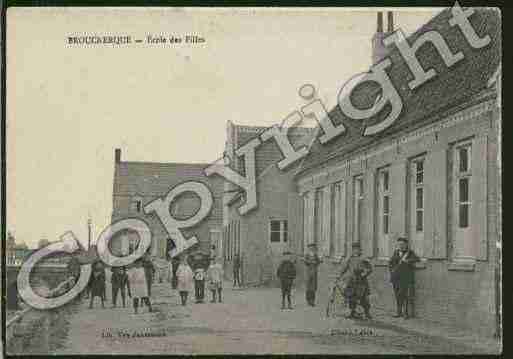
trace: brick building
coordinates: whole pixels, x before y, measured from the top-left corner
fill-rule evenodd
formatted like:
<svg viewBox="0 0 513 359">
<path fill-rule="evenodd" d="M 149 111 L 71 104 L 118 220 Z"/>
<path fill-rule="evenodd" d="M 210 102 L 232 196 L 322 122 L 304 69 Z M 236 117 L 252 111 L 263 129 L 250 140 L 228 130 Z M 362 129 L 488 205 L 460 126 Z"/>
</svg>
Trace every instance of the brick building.
<svg viewBox="0 0 513 359">
<path fill-rule="evenodd" d="M 376 45 L 376 38 L 383 39 L 381 34 L 373 38 L 374 62 L 386 56 L 392 61 L 392 66 L 386 70 L 403 101 L 402 113 L 391 127 L 375 135 L 362 136 L 364 122 L 348 119 L 338 106 L 329 113 L 335 123 L 344 123 L 347 133 L 326 144 L 315 142 L 295 178 L 303 204 L 300 211 L 293 209 L 299 216 L 304 235 L 301 241 L 295 242 L 297 252 L 303 252 L 306 243 L 316 242 L 325 259 L 320 268 L 320 297 L 327 298 L 329 285 L 340 269 L 340 261 L 351 255 L 351 242 L 360 242 L 365 256 L 370 257 L 375 267 L 371 279 L 372 303 L 392 311 L 395 305 L 392 288 L 389 282 L 387 263 L 398 235 L 407 236 L 413 248 L 422 259 L 416 269 L 416 315 L 422 318 L 472 328 L 488 335 L 495 333 L 497 299 L 496 274 L 499 234 L 499 204 L 498 131 L 500 120 L 497 89 L 501 54 L 500 14 L 492 9 L 475 9 L 469 20 L 480 37 L 490 36 L 489 44 L 479 49 L 472 48 L 458 28 L 449 24 L 451 9 L 444 10 L 406 39 L 411 46 L 426 31 L 435 30 L 442 35 L 453 53 L 461 51 L 465 58 L 448 69 L 434 45 L 422 45 L 415 54 L 424 69 L 434 68 L 437 75 L 412 91 L 407 87 L 413 76 L 395 45 L 385 48 Z M 352 100 L 356 107 L 370 108 L 377 97 L 375 88 L 363 88 L 354 90 Z M 383 31 L 382 15 L 378 19 L 378 33 Z"/>
<path fill-rule="evenodd" d="M 243 260 L 242 280 L 248 285 L 255 285 L 273 282 L 278 262 L 281 258 L 283 250 L 290 247 L 292 243 L 302 240 L 294 231 L 289 229 L 296 217 L 289 214 L 289 208 L 299 208 L 300 195 L 295 191 L 295 186 L 293 178 L 298 166 L 292 167 L 282 172 L 275 166 L 283 157 L 279 148 L 275 141 L 265 141 L 256 149 L 255 156 L 256 178 L 258 207 L 241 217 L 237 209 L 245 202 L 243 193 L 237 186 L 225 181 L 224 200 L 223 233 L 225 268 L 225 272 L 228 278 L 232 278 L 233 258 L 236 253 L 240 254 Z M 232 169 L 240 173 L 244 174 L 244 164 L 241 157 L 236 157 L 235 150 L 267 129 L 266 127 L 257 127 L 236 125 L 228 120 L 227 127 L 227 137 L 225 145 L 225 156 L 231 159 L 238 159 L 230 162 Z M 304 127 L 289 128 L 288 136 L 295 149 L 310 142 L 315 129 Z"/>
<path fill-rule="evenodd" d="M 203 171 L 207 164 L 137 162 L 121 161 L 121 149 L 115 149 L 115 165 L 113 191 L 113 202 L 112 223 L 125 218 L 140 218 L 147 223 L 152 233 L 152 244 L 151 253 L 155 258 L 166 259 L 166 244 L 169 236 L 164 227 L 155 213 L 146 214 L 143 209 L 146 204 L 160 197 L 164 197 L 175 186 L 183 182 L 190 181 L 202 182 L 211 189 L 213 196 L 213 206 L 209 216 L 197 225 L 181 230 L 187 239 L 193 235 L 197 237 L 199 244 L 192 247 L 188 252 L 199 250 L 208 253 L 212 244 L 221 243 L 222 215 L 222 179 L 205 177 Z M 174 200 L 170 207 L 171 215 L 175 218 L 183 220 L 194 215 L 199 208 L 200 202 L 198 197 L 190 192 L 185 192 Z M 112 241 L 112 251 L 117 254 L 127 253 L 131 241 L 138 241 L 136 232 L 119 233 Z"/>
</svg>

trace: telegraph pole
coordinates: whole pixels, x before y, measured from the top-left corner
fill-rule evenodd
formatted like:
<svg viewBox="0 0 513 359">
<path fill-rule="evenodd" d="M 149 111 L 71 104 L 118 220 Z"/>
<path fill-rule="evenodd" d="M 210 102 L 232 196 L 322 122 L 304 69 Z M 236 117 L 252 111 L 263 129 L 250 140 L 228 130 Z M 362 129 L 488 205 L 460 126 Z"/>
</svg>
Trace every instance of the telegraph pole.
<svg viewBox="0 0 513 359">
<path fill-rule="evenodd" d="M 91 227 L 92 223 L 91 219 L 89 216 L 88 223 L 88 250 L 90 249 L 91 245 L 92 229 L 92 225 Z"/>
</svg>

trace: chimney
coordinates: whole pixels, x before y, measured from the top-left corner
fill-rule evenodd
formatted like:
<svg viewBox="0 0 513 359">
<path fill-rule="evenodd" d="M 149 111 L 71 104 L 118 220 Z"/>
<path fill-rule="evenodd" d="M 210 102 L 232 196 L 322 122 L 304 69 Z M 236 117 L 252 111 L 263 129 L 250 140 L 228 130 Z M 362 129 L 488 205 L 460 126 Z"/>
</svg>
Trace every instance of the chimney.
<svg viewBox="0 0 513 359">
<path fill-rule="evenodd" d="M 388 11 L 387 16 L 388 24 L 387 29 L 387 33 L 383 32 L 383 12 L 377 12 L 377 29 L 375 33 L 372 38 L 372 64 L 376 64 L 386 57 L 388 53 L 387 48 L 383 45 L 383 40 L 388 33 L 393 30 L 393 15 L 391 11 Z"/>
<path fill-rule="evenodd" d="M 115 150 L 115 163 L 117 163 L 121 162 L 121 149 L 117 148 Z"/>
<path fill-rule="evenodd" d="M 383 31 L 383 14 L 382 12 L 378 12 L 377 15 L 377 33 L 382 33 Z"/>
<path fill-rule="evenodd" d="M 387 28 L 387 32 L 390 33 L 394 31 L 393 17 L 393 13 L 392 11 L 388 11 L 387 16 L 388 16 L 387 21 L 388 25 Z"/>
</svg>

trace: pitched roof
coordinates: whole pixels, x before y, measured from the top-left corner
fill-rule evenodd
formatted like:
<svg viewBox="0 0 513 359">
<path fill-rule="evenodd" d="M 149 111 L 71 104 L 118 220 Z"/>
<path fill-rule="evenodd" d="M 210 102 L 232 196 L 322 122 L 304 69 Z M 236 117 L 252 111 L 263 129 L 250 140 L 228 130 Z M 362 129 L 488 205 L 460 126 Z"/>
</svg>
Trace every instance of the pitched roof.
<svg viewBox="0 0 513 359">
<path fill-rule="evenodd" d="M 269 140 L 262 143 L 255 151 L 255 169 L 257 178 L 264 173 L 269 166 L 274 165 L 284 158 L 275 140 Z M 237 149 L 258 136 L 270 127 L 250 126 L 232 124 L 235 133 L 234 140 L 234 148 Z M 289 128 L 287 135 L 293 147 L 297 149 L 303 145 L 307 145 L 309 140 L 315 131 L 315 128 L 295 126 Z M 242 157 L 237 157 L 237 170 L 243 174 L 244 174 L 244 165 Z"/>
<path fill-rule="evenodd" d="M 214 198 L 214 203 L 210 219 L 217 219 L 222 218 L 221 199 L 223 187 L 222 178 L 216 176 L 206 177 L 203 171 L 209 164 L 173 163 L 139 162 L 119 162 L 115 172 L 113 193 L 114 201 L 120 196 L 141 197 L 143 205 L 158 197 L 165 196 L 173 187 L 187 181 L 193 181 L 200 182 L 207 185 L 211 191 Z M 199 204 L 196 196 L 188 193 L 180 194 L 180 200 L 173 203 L 171 210 L 172 214 L 177 218 L 186 218 L 193 215 L 196 211 Z"/>
<path fill-rule="evenodd" d="M 493 9 L 474 8 L 475 12 L 469 19 L 480 38 L 488 33 L 492 41 L 482 49 L 473 49 L 467 42 L 459 28 L 450 26 L 448 22 L 452 16 L 451 9 L 445 9 L 409 37 L 407 42 L 412 43 L 423 34 L 432 30 L 438 31 L 446 41 L 452 52 L 462 51 L 465 58 L 448 69 L 434 46 L 425 44 L 417 51 L 416 55 L 424 69 L 434 68 L 437 75 L 412 91 L 407 87 L 413 76 L 396 47 L 392 45 L 388 56 L 393 64 L 386 70 L 402 99 L 403 105 L 402 113 L 393 125 L 377 134 L 370 136 L 362 136 L 364 126 L 380 122 L 388 112 L 386 108 L 377 115 L 363 121 L 350 119 L 337 106 L 330 111 L 330 116 L 335 124 L 343 123 L 347 132 L 323 146 L 316 140 L 297 174 L 302 174 L 330 161 L 343 157 L 372 144 L 394 133 L 426 125 L 440 119 L 439 115 L 455 108 L 473 98 L 487 88 L 487 82 L 497 70 L 501 60 L 501 20 L 499 12 Z M 377 84 L 367 83 L 357 86 L 351 97 L 353 104 L 359 108 L 368 108 L 372 106 L 380 90 Z"/>
<path fill-rule="evenodd" d="M 255 170 L 258 187 L 258 180 L 270 173 L 270 169 L 283 159 L 283 154 L 274 140 L 269 140 L 262 143 L 255 151 Z M 303 146 L 309 147 L 316 133 L 317 129 L 313 127 L 292 126 L 294 127 L 289 127 L 287 135 L 291 144 L 296 150 Z M 234 148 L 237 149 L 258 136 L 270 127 L 248 126 L 232 124 L 235 133 L 234 140 Z M 228 205 L 240 204 L 244 199 L 244 192 L 240 187 L 230 184 L 228 191 L 233 196 L 228 200 Z M 285 170 L 286 173 L 274 174 L 277 181 L 281 180 L 290 181 L 289 177 L 287 173 L 292 170 L 294 171 L 298 169 L 298 162 Z M 238 157 L 235 169 L 244 176 L 244 162 L 242 157 Z"/>
</svg>

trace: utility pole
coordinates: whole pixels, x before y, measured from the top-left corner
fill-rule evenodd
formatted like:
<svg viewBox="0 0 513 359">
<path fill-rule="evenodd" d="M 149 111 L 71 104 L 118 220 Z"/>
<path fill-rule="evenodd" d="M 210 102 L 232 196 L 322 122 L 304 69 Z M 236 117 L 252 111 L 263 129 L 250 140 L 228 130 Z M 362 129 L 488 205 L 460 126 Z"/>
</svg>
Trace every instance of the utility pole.
<svg viewBox="0 0 513 359">
<path fill-rule="evenodd" d="M 92 229 L 92 222 L 90 217 L 89 216 L 88 223 L 88 250 L 90 249 L 91 245 Z"/>
</svg>

